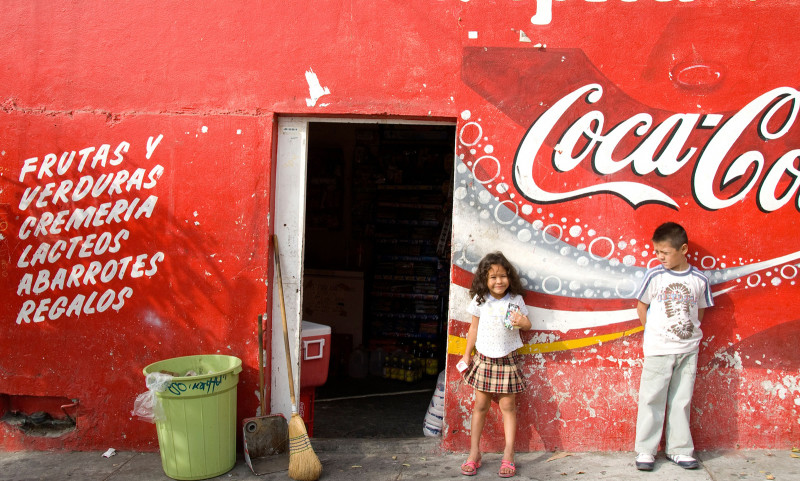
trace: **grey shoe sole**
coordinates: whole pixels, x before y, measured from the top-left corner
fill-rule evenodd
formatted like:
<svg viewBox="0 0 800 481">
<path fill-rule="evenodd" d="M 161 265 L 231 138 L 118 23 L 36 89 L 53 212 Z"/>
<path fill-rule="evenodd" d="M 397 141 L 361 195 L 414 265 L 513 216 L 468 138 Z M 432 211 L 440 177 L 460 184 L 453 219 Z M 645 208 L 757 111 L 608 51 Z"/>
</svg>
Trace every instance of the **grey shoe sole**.
<svg viewBox="0 0 800 481">
<path fill-rule="evenodd" d="M 685 461 L 677 462 L 668 457 L 668 459 L 679 466 L 685 469 L 695 469 L 699 468 L 699 464 L 696 460 L 690 461 Z"/>
</svg>

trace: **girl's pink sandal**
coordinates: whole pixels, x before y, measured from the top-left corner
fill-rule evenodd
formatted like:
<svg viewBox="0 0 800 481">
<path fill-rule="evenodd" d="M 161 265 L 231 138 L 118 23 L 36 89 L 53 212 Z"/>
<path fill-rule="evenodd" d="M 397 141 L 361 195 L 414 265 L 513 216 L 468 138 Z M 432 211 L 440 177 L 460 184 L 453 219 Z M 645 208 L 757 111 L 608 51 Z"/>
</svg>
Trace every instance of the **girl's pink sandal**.
<svg viewBox="0 0 800 481">
<path fill-rule="evenodd" d="M 500 470 L 497 474 L 502 478 L 509 478 L 515 476 L 516 471 L 515 464 L 506 460 L 502 460 Z M 502 472 L 504 468 L 505 468 L 511 472 L 504 473 Z"/>
<path fill-rule="evenodd" d="M 478 470 L 481 466 L 480 460 L 477 463 L 474 461 L 467 461 L 461 465 L 461 474 L 467 476 L 473 476 L 477 474 Z M 469 467 L 472 469 L 469 471 L 465 470 L 465 467 Z"/>
</svg>

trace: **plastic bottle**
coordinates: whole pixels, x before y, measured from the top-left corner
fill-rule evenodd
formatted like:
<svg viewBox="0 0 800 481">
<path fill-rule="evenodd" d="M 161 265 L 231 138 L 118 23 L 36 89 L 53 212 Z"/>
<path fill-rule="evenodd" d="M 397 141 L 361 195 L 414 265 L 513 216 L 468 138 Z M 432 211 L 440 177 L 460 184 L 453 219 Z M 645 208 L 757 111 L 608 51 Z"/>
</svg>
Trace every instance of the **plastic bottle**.
<svg viewBox="0 0 800 481">
<path fill-rule="evenodd" d="M 414 382 L 415 378 L 414 371 L 414 361 L 412 357 L 407 358 L 405 363 L 404 378 L 405 382 L 410 383 Z"/>
</svg>

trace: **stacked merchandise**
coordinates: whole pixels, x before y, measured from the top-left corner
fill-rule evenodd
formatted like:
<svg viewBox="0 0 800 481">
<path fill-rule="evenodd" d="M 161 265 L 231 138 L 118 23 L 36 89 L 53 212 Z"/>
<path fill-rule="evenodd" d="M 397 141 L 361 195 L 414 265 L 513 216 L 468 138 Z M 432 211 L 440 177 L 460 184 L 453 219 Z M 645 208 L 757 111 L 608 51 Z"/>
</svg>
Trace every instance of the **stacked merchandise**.
<svg viewBox="0 0 800 481">
<path fill-rule="evenodd" d="M 443 427 L 444 407 L 445 372 L 443 370 L 439 375 L 434 393 L 423 422 L 423 434 L 430 437 L 439 436 Z"/>
</svg>

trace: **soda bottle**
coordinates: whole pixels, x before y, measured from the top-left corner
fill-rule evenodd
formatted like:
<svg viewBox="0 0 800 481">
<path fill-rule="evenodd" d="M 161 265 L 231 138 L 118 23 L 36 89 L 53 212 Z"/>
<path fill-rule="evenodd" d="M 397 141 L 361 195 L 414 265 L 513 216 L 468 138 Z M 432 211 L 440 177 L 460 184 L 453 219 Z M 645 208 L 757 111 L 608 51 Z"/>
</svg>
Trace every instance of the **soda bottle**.
<svg viewBox="0 0 800 481">
<path fill-rule="evenodd" d="M 405 361 L 404 368 L 405 366 L 404 373 L 404 382 L 410 383 L 414 382 L 414 375 L 413 358 L 409 356 Z"/>
</svg>

